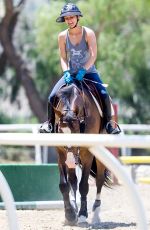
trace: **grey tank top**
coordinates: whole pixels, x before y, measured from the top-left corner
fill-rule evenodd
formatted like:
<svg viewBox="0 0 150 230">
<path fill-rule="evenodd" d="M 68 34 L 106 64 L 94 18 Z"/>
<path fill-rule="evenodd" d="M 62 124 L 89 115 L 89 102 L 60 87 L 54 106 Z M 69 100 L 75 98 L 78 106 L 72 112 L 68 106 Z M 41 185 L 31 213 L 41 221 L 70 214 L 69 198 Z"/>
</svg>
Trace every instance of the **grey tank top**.
<svg viewBox="0 0 150 230">
<path fill-rule="evenodd" d="M 90 58 L 90 54 L 89 50 L 88 45 L 85 39 L 85 34 L 86 32 L 84 27 L 82 27 L 82 38 L 79 44 L 75 45 L 72 44 L 69 38 L 69 31 L 67 31 L 66 40 L 66 48 L 68 64 L 69 68 L 71 73 L 77 73 L 77 71 L 81 68 L 83 68 L 85 64 L 88 60 Z M 87 71 L 87 73 L 97 73 L 97 71 L 95 67 L 95 65 L 92 65 Z"/>
</svg>

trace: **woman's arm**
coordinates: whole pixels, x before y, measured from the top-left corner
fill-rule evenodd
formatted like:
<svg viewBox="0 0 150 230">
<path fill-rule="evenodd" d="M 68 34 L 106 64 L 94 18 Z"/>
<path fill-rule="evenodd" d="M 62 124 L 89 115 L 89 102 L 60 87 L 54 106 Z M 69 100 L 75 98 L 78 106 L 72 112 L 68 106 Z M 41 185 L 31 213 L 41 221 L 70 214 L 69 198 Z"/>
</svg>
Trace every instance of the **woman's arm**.
<svg viewBox="0 0 150 230">
<path fill-rule="evenodd" d="M 90 58 L 89 59 L 85 65 L 84 67 L 87 71 L 95 62 L 97 57 L 97 44 L 96 37 L 94 31 L 90 30 L 92 29 L 86 28 L 85 27 L 86 34 L 86 38 L 88 45 L 90 54 Z"/>
<path fill-rule="evenodd" d="M 58 40 L 59 52 L 61 65 L 63 72 L 67 70 L 68 70 L 68 64 L 67 60 L 66 47 L 65 42 L 66 38 L 65 40 L 66 36 L 66 31 L 61 32 L 58 36 Z"/>
</svg>

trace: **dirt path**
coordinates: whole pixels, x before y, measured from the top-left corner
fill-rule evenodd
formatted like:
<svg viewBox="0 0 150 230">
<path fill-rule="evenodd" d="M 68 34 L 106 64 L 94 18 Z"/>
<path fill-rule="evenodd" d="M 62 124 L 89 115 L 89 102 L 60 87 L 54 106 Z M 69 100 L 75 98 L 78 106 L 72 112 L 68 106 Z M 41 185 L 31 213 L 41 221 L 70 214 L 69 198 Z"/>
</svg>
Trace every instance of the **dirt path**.
<svg viewBox="0 0 150 230">
<path fill-rule="evenodd" d="M 132 204 L 129 199 L 124 186 L 116 186 L 112 189 L 103 188 L 102 195 L 101 219 L 101 225 L 97 226 L 97 228 L 102 230 L 107 229 L 112 230 L 110 229 L 121 230 L 132 230 L 137 229 L 135 215 L 134 210 Z M 78 227 L 70 227 L 64 225 L 64 214 L 63 210 L 48 210 L 40 211 L 36 210 L 32 211 L 30 210 L 26 211 L 20 210 L 17 212 L 20 228 L 20 230 L 51 230 L 49 229 L 56 230 L 78 230 L 84 228 Z M 145 208 L 148 220 L 149 230 L 150 228 L 150 185 L 138 185 L 138 189 L 141 195 L 142 200 Z M 95 196 L 95 186 L 91 185 L 89 194 L 88 198 L 89 206 L 88 204 L 89 214 L 89 223 L 92 215 L 91 209 Z M 7 220 L 5 211 L 0 210 L 0 230 L 8 230 Z M 83 229 L 92 229 L 90 226 Z"/>
</svg>

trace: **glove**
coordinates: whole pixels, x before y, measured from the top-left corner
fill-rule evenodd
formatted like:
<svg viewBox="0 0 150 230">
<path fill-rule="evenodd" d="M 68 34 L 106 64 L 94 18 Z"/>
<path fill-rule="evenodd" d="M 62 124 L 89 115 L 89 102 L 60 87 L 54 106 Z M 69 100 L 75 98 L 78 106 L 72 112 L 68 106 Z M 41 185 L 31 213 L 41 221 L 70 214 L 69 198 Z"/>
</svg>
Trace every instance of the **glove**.
<svg viewBox="0 0 150 230">
<path fill-rule="evenodd" d="M 83 77 L 84 77 L 86 73 L 86 69 L 83 68 L 79 70 L 76 76 L 76 79 L 79 81 L 83 81 Z"/>
<path fill-rule="evenodd" d="M 66 84 L 70 84 L 74 81 L 73 80 L 69 71 L 67 70 L 63 72 L 65 73 L 63 74 L 65 81 Z"/>
</svg>

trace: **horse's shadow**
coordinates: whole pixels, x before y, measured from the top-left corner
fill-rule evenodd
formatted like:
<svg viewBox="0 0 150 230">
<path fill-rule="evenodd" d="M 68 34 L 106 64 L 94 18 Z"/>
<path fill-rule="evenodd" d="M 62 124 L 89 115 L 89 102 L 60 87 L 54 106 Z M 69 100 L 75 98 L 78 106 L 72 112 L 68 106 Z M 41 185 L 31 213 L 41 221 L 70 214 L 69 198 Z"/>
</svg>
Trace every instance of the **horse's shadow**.
<svg viewBox="0 0 150 230">
<path fill-rule="evenodd" d="M 99 224 L 92 225 L 92 224 L 85 223 L 81 225 L 76 225 L 76 227 L 78 227 L 86 229 L 102 229 L 100 230 L 105 229 L 109 229 L 109 230 L 113 229 L 118 228 L 120 229 L 121 227 L 126 228 L 136 226 L 136 223 L 130 222 L 132 223 L 124 223 L 118 222 L 114 222 L 110 221 L 112 222 L 102 222 Z M 64 224 L 64 226 L 69 226 L 66 224 Z"/>
<path fill-rule="evenodd" d="M 136 223 L 130 222 L 132 223 L 128 223 L 114 222 L 101 222 L 100 224 L 96 225 L 89 225 L 90 228 L 88 229 L 110 229 L 108 230 L 112 229 L 119 228 L 123 227 L 126 228 L 133 226 L 136 226 Z"/>
</svg>

